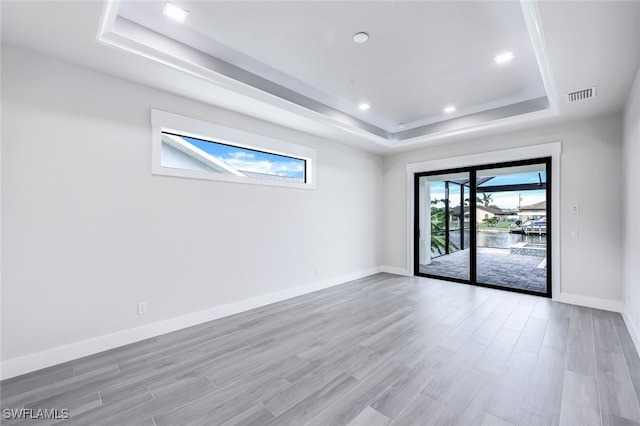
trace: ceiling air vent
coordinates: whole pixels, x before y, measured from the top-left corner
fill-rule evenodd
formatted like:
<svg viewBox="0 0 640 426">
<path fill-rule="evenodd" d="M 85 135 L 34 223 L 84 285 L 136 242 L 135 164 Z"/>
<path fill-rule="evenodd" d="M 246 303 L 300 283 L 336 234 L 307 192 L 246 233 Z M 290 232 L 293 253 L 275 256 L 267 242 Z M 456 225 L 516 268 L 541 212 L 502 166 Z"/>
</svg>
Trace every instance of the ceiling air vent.
<svg viewBox="0 0 640 426">
<path fill-rule="evenodd" d="M 596 88 L 595 86 L 588 89 L 580 90 L 581 91 L 572 92 L 568 94 L 568 101 L 570 102 L 574 102 L 583 100 L 595 97 L 596 93 Z"/>
</svg>

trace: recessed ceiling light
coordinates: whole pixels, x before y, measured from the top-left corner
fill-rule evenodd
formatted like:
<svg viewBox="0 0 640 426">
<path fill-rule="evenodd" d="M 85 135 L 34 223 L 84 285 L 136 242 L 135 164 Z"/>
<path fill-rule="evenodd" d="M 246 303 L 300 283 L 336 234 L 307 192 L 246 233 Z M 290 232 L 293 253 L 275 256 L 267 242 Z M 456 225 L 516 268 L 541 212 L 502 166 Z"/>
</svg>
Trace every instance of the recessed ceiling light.
<svg viewBox="0 0 640 426">
<path fill-rule="evenodd" d="M 398 126 L 398 128 L 403 129 L 406 127 L 406 123 L 399 123 Z"/>
<path fill-rule="evenodd" d="M 506 63 L 507 62 L 511 61 L 514 57 L 514 53 L 509 51 L 496 56 L 493 58 L 496 64 Z"/>
<path fill-rule="evenodd" d="M 364 111 L 370 109 L 371 106 L 369 104 L 365 103 L 361 103 L 358 107 L 359 109 Z"/>
<path fill-rule="evenodd" d="M 451 113 L 455 111 L 457 111 L 456 110 L 455 106 L 451 105 L 446 107 L 442 110 L 446 113 Z"/>
<path fill-rule="evenodd" d="M 354 42 L 359 43 L 365 43 L 369 38 L 369 37 L 368 33 L 364 32 L 357 32 L 353 37 Z"/>
<path fill-rule="evenodd" d="M 184 22 L 187 17 L 189 12 L 181 8 L 170 2 L 166 2 L 166 3 L 163 9 L 163 14 L 175 20 L 180 22 Z"/>
</svg>

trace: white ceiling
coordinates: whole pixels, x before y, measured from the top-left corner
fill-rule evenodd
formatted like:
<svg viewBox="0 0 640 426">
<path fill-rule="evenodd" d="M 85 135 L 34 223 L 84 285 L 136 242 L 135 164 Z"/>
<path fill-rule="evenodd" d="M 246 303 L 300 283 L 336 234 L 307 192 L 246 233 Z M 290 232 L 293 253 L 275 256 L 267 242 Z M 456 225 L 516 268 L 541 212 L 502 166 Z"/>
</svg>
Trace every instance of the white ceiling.
<svg viewBox="0 0 640 426">
<path fill-rule="evenodd" d="M 162 15 L 163 2 L 2 2 L 2 42 L 33 51 L 314 134 L 382 153 L 538 125 L 620 112 L 640 64 L 640 2 L 444 2 L 317 1 L 305 2 L 173 1 L 191 12 L 182 25 Z M 566 93 L 597 86 L 596 98 L 568 104 Z M 516 56 L 509 64 L 494 64 L 493 56 L 509 50 Z M 363 30 L 371 36 L 365 44 L 354 44 L 352 36 Z M 359 111 L 357 105 L 363 102 L 371 104 L 369 111 Z M 458 108 L 452 115 L 442 112 L 448 104 Z"/>
<path fill-rule="evenodd" d="M 179 4 L 191 12 L 184 24 L 178 24 L 162 15 L 162 2 L 128 2 L 121 5 L 119 15 L 146 27 L 200 49 L 211 55 L 390 132 L 400 131 L 399 122 L 407 129 L 453 117 L 442 113 L 445 106 L 455 103 L 458 116 L 546 96 L 521 9 L 518 2 L 285 2 L 216 2 L 186 1 Z M 492 58 L 505 51 L 512 51 L 519 59 L 508 65 L 496 65 Z M 371 39 L 363 44 L 354 43 L 353 34 L 365 30 Z M 363 102 L 371 104 L 371 110 L 362 113 L 356 107 Z"/>
</svg>

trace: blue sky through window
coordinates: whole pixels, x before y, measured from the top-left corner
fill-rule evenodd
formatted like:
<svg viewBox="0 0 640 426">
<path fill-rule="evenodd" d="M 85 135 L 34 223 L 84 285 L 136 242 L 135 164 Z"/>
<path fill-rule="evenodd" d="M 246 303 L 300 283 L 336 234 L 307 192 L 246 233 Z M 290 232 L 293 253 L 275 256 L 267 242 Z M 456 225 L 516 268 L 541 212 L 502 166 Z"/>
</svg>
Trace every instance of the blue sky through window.
<svg viewBox="0 0 640 426">
<path fill-rule="evenodd" d="M 293 178 L 304 182 L 305 178 L 305 160 L 294 158 L 233 146 L 186 137 L 182 138 L 217 159 L 242 172 L 243 171 Z"/>
<path fill-rule="evenodd" d="M 492 199 L 492 204 L 504 209 L 509 209 L 534 204 L 546 200 L 546 190 L 530 190 L 528 191 L 491 193 Z M 537 172 L 531 173 L 524 173 L 501 175 L 493 178 L 480 185 L 479 187 L 488 186 L 539 183 L 540 179 Z M 431 200 L 444 200 L 445 186 L 443 181 L 430 181 L 430 192 Z M 454 206 L 459 205 L 459 194 L 458 185 L 450 185 L 450 197 Z M 541 172 L 542 183 L 546 182 L 546 172 Z M 452 188 L 456 188 L 454 197 Z M 442 202 L 437 206 L 442 207 Z M 469 198 L 466 194 L 464 198 Z"/>
</svg>

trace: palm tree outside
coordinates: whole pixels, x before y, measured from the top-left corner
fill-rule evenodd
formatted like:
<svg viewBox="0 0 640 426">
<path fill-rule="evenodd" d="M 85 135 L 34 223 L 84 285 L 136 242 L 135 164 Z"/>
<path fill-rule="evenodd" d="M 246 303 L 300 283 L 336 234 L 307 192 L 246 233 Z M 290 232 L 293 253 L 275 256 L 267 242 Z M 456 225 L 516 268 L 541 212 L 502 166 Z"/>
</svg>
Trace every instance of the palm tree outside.
<svg viewBox="0 0 640 426">
<path fill-rule="evenodd" d="M 477 202 L 484 205 L 485 207 L 489 207 L 493 201 L 492 194 L 490 193 L 482 193 L 482 197 L 477 197 Z"/>
</svg>

